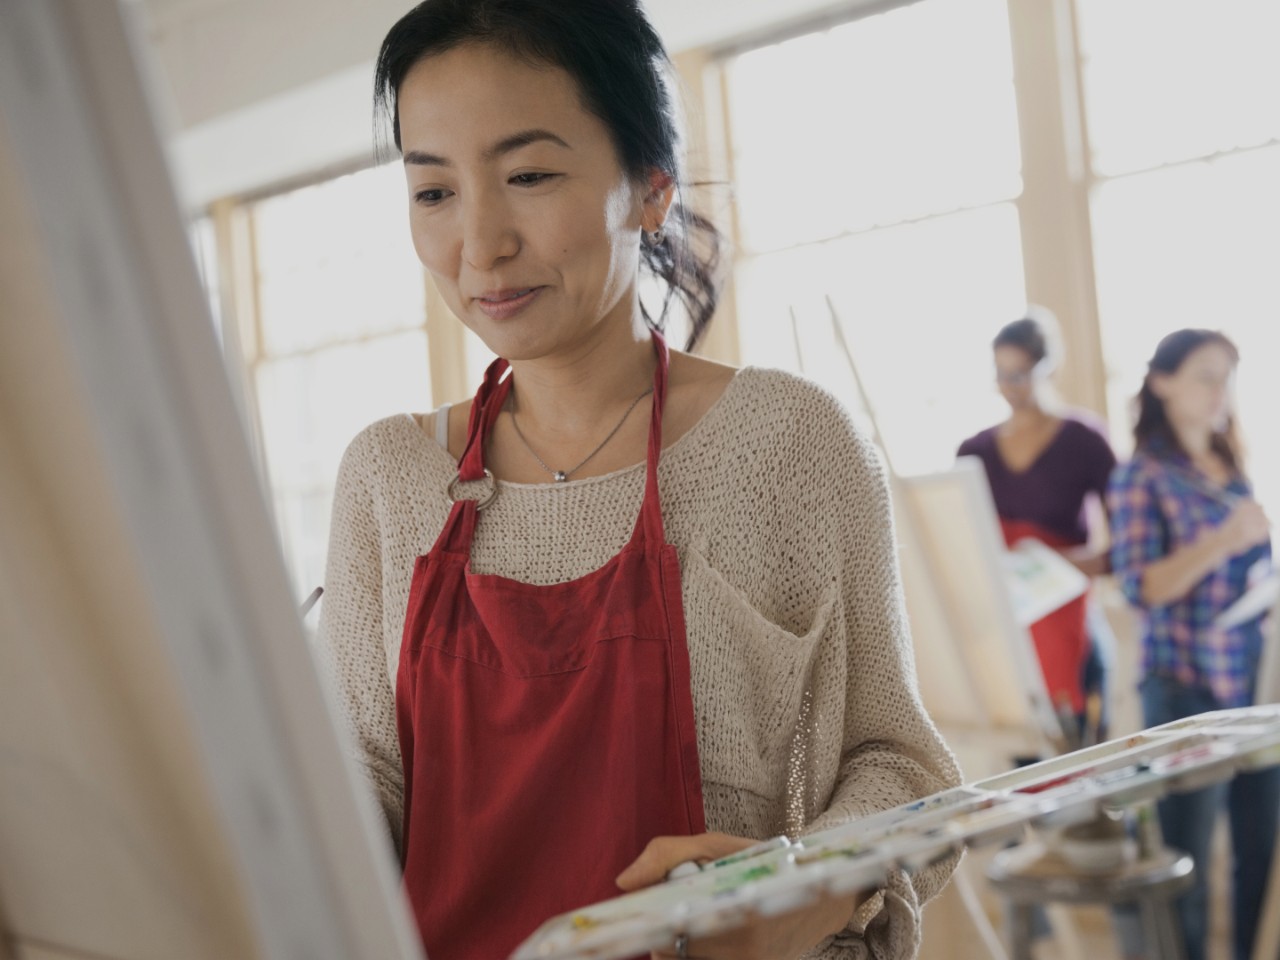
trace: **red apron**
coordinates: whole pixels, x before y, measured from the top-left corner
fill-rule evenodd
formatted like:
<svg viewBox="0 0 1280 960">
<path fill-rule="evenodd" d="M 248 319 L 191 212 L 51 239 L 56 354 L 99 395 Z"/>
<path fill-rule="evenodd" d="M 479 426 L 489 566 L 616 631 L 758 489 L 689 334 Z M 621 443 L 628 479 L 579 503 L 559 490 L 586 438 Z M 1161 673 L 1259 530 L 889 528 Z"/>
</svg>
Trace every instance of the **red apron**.
<svg viewBox="0 0 1280 960">
<path fill-rule="evenodd" d="M 1076 715 L 1084 713 L 1083 668 L 1090 648 L 1086 625 L 1087 592 L 1032 624 L 1030 629 L 1051 702 L 1057 707 L 1065 702 Z M 1057 550 L 1078 545 L 1033 523 L 1001 519 L 1001 526 L 1007 544 L 1011 547 L 1020 539 L 1034 538 Z"/>
<path fill-rule="evenodd" d="M 654 836 L 701 834 L 705 825 L 677 551 L 665 541 L 657 477 L 668 362 L 667 345 L 655 334 L 656 368 L 643 503 L 630 542 L 604 566 L 576 580 L 544 587 L 472 572 L 469 559 L 478 515 L 477 500 L 456 501 L 433 549 L 415 561 L 397 677 L 396 711 L 404 768 L 404 884 L 431 960 L 499 960 L 553 915 L 620 894 L 614 880 Z M 483 479 L 485 441 L 511 388 L 505 359 L 489 367 L 472 408 L 467 446 L 458 467 L 461 481 Z"/>
</svg>

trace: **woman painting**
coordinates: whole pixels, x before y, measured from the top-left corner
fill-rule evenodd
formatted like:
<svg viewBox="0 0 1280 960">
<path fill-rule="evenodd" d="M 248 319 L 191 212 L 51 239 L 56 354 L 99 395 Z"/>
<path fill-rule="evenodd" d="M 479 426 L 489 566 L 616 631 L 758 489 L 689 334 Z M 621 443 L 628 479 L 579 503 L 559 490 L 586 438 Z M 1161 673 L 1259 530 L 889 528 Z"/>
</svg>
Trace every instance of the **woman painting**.
<svg viewBox="0 0 1280 960">
<path fill-rule="evenodd" d="M 405 888 L 432 960 L 504 957 L 549 916 L 660 881 L 678 863 L 713 859 L 777 834 L 798 835 L 882 810 L 957 783 L 958 770 L 919 701 L 896 564 L 885 471 L 836 401 L 807 382 L 779 372 L 723 366 L 668 347 L 661 333 L 673 300 L 687 313 L 696 342 L 716 305 L 712 263 L 697 254 L 690 231 L 709 232 L 681 203 L 680 151 L 663 47 L 635 0 L 426 0 L 391 28 L 378 58 L 377 85 L 404 162 L 413 246 L 455 315 L 498 356 L 472 401 L 374 423 L 353 441 L 339 470 L 321 634 L 359 750 L 402 856 Z M 911 957 L 918 941 L 921 905 L 946 882 L 950 863 L 716 936 L 679 936 L 661 956 L 706 958 Z M 670 292 L 662 311 L 646 311 L 637 293 L 642 269 Z"/>
</svg>

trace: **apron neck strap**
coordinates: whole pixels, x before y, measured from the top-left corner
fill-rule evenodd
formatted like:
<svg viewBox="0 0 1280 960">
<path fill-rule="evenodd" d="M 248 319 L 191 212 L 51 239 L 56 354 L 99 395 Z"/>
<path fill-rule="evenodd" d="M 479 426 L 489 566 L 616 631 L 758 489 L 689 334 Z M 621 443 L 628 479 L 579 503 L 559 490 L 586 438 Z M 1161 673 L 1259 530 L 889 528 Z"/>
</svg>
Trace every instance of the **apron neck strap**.
<svg viewBox="0 0 1280 960">
<path fill-rule="evenodd" d="M 476 481 L 484 478 L 484 453 L 485 439 L 491 432 L 501 411 L 511 387 L 511 376 L 502 379 L 509 366 L 508 360 L 497 358 L 487 368 L 483 382 L 475 397 L 470 411 L 467 442 L 459 462 L 458 473 L 461 481 Z"/>
<path fill-rule="evenodd" d="M 663 336 L 656 331 L 652 331 L 651 336 L 657 360 L 654 376 L 653 395 L 646 461 L 646 482 L 641 510 L 632 535 L 632 541 L 642 541 L 659 546 L 665 544 L 665 539 L 658 479 L 658 465 L 662 448 L 662 422 L 667 394 L 669 363 L 669 349 Z"/>
<path fill-rule="evenodd" d="M 643 504 L 631 538 L 659 545 L 665 543 L 657 470 L 662 447 L 662 420 L 667 391 L 669 360 L 669 349 L 664 338 L 656 331 L 650 331 L 657 362 L 654 375 L 653 396 L 646 462 L 646 480 Z M 476 481 L 484 478 L 484 450 L 486 437 L 490 434 L 510 392 L 513 377 L 504 375 L 509 369 L 508 361 L 499 357 L 491 363 L 471 407 L 468 429 L 468 439 L 458 466 L 458 476 L 461 481 Z"/>
</svg>

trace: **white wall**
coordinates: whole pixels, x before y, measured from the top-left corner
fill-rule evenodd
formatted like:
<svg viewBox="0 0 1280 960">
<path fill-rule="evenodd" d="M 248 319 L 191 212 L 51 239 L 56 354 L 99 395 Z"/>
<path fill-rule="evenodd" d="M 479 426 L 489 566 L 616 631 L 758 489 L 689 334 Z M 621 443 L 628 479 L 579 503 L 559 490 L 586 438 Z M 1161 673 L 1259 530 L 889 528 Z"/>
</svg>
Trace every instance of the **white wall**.
<svg viewBox="0 0 1280 960">
<path fill-rule="evenodd" d="M 371 110 L 373 59 L 388 27 L 412 5 L 411 0 L 136 0 L 144 38 L 153 55 L 161 85 L 160 98 L 168 116 L 174 160 L 185 202 L 196 209 L 224 196 L 247 193 L 370 157 L 373 138 Z M 879 5 L 873 0 L 848 0 L 834 5 L 827 0 L 648 0 L 651 16 L 673 53 L 697 47 L 724 44 L 800 18 Z"/>
</svg>

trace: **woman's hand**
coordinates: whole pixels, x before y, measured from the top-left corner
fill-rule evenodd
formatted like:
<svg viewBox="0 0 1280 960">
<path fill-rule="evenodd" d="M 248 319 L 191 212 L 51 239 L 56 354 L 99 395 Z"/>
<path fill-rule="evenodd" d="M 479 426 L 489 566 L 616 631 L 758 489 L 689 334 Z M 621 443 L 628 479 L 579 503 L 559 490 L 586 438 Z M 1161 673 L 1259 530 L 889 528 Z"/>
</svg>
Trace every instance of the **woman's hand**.
<svg viewBox="0 0 1280 960">
<path fill-rule="evenodd" d="M 1060 549 L 1060 553 L 1082 573 L 1089 577 L 1100 577 L 1109 572 L 1109 552 L 1105 550 L 1098 550 L 1087 545 Z"/>
<path fill-rule="evenodd" d="M 1243 499 L 1235 504 L 1227 518 L 1218 529 L 1218 534 L 1225 549 L 1233 556 L 1240 554 L 1255 546 L 1265 542 L 1270 534 L 1270 523 L 1262 507 L 1253 499 Z"/>
<path fill-rule="evenodd" d="M 731 855 L 756 844 L 756 841 L 716 832 L 710 832 L 692 836 L 663 836 L 652 839 L 639 857 L 615 879 L 619 887 L 626 893 L 664 881 L 667 873 L 680 863 L 693 861 L 703 864 Z"/>
<path fill-rule="evenodd" d="M 733 932 L 689 940 L 686 952 L 690 960 L 794 960 L 848 923 L 857 907 L 872 894 L 860 893 L 826 898 L 791 913 L 773 917 L 752 919 L 747 925 Z M 617 881 L 620 888 L 628 892 L 660 882 L 674 866 L 687 861 L 709 862 L 746 849 L 758 841 L 716 833 L 706 833 L 689 837 L 659 837 L 650 842 L 638 859 L 619 875 Z M 670 960 L 677 956 L 673 948 L 652 954 L 655 960 Z"/>
<path fill-rule="evenodd" d="M 1183 598 L 1206 577 L 1233 557 L 1266 540 L 1269 536 L 1270 524 L 1261 506 L 1251 499 L 1240 499 L 1234 506 L 1224 522 L 1199 536 L 1194 542 L 1180 546 L 1170 554 L 1147 565 L 1142 572 L 1141 598 L 1144 604 L 1154 607 L 1173 603 Z"/>
</svg>

